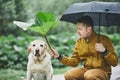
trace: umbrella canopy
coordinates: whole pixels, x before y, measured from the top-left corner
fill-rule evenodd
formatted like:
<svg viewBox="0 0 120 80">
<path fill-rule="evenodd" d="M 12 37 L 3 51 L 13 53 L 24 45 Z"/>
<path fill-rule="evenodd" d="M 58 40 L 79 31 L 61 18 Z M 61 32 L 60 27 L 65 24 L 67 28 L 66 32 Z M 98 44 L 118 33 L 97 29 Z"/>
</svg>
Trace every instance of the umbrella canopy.
<svg viewBox="0 0 120 80">
<path fill-rule="evenodd" d="M 109 26 L 120 25 L 120 3 L 116 2 L 98 2 L 92 1 L 94 2 L 80 3 L 75 3 L 70 6 L 63 14 L 63 15 L 60 20 L 63 21 L 71 22 L 72 23 L 76 24 L 76 22 L 78 19 L 79 18 L 84 15 L 86 15 L 91 16 L 94 22 L 94 25 Z"/>
</svg>

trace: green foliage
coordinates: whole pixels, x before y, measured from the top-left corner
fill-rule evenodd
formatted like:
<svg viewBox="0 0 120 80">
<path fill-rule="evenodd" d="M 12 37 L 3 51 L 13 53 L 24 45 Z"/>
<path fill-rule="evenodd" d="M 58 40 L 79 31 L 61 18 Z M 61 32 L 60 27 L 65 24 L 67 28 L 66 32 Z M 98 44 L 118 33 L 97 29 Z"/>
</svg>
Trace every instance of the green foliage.
<svg viewBox="0 0 120 80">
<path fill-rule="evenodd" d="M 4 33 L 5 35 L 7 32 L 7 30 L 9 30 L 8 28 L 12 27 L 12 24 L 9 22 L 12 20 L 16 17 L 15 10 L 15 5 L 14 0 L 9 0 L 3 1 L 4 0 L 0 1 L 0 35 Z M 10 29 L 10 30 L 14 30 L 12 29 Z M 3 32 L 5 31 L 6 33 Z M 13 27 L 13 28 L 14 28 L 15 27 Z"/>
<path fill-rule="evenodd" d="M 29 3 L 28 2 L 30 1 L 24 0 L 14 0 L 15 6 L 16 18 L 13 20 L 18 20 L 22 21 L 20 20 L 24 21 L 28 20 L 28 13 L 27 15 L 29 8 Z"/>
<path fill-rule="evenodd" d="M 111 35 L 109 35 L 109 36 L 112 42 L 115 49 L 116 54 L 117 52 L 118 58 L 120 57 L 120 36 L 119 38 L 120 34 L 115 34 L 115 33 Z M 119 58 L 119 63 L 120 63 L 120 59 Z"/>
<path fill-rule="evenodd" d="M 77 35 L 71 33 L 65 32 L 60 34 L 54 35 L 50 35 L 48 38 L 50 42 L 51 43 L 53 48 L 57 50 L 59 53 L 64 55 L 69 56 L 71 55 L 74 48 L 74 45 L 77 38 Z M 56 59 L 52 59 L 53 67 L 61 68 L 62 67 L 67 67 L 65 65 L 61 63 Z"/>
<path fill-rule="evenodd" d="M 11 33 L 15 35 L 17 35 L 19 31 L 12 22 L 14 21 L 12 20 L 19 20 L 26 21 L 27 19 L 26 6 L 27 8 L 26 3 L 26 1 L 24 0 L 0 0 L 0 35 L 7 35 Z"/>
<path fill-rule="evenodd" d="M 54 74 L 63 74 L 67 71 L 73 68 L 71 67 L 66 67 L 62 68 L 54 68 Z"/>
<path fill-rule="evenodd" d="M 12 35 L 8 35 L 10 36 L 1 36 L 0 39 L 0 59 L 1 65 L 0 63 L 0 68 L 5 68 L 20 69 L 26 69 L 27 57 L 27 46 L 30 41 L 33 40 L 33 39 L 29 37 L 23 38 L 25 37 L 18 37 L 16 38 Z"/>
</svg>

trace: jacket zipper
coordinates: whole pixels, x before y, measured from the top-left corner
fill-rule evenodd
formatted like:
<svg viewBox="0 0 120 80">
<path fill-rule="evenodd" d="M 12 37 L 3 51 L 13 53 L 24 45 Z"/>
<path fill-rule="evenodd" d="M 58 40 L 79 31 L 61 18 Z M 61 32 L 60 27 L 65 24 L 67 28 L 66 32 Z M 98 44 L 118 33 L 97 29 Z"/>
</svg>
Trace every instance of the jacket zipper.
<svg viewBox="0 0 120 80">
<path fill-rule="evenodd" d="M 93 67 L 93 63 L 94 57 L 92 55 L 91 64 L 90 62 L 91 68 Z M 89 45 L 88 40 L 87 38 L 88 50 L 90 55 L 91 55 Z"/>
</svg>

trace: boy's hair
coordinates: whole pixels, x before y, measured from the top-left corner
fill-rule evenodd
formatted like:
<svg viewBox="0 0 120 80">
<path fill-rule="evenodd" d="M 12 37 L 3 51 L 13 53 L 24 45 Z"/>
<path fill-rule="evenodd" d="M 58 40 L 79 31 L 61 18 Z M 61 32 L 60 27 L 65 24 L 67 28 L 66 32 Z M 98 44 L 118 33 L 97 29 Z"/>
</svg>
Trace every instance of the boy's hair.
<svg viewBox="0 0 120 80">
<path fill-rule="evenodd" d="M 82 23 L 88 27 L 91 26 L 93 28 L 94 23 L 93 22 L 92 18 L 89 16 L 81 16 L 77 21 L 77 23 Z"/>
</svg>

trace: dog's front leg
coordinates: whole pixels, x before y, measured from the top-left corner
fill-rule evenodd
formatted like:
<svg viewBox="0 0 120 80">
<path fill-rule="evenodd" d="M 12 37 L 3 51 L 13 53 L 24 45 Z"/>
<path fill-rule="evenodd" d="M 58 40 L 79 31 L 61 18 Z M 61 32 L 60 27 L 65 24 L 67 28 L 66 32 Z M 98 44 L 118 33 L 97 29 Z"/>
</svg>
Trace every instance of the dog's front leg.
<svg viewBox="0 0 120 80">
<path fill-rule="evenodd" d="M 47 80 L 53 80 L 53 72 L 52 67 L 49 72 L 46 73 L 46 76 Z"/>
<path fill-rule="evenodd" d="M 47 80 L 52 80 L 53 76 L 53 74 L 46 74 L 46 76 Z"/>
<path fill-rule="evenodd" d="M 30 71 L 27 71 L 27 80 L 32 80 L 32 75 Z"/>
</svg>

